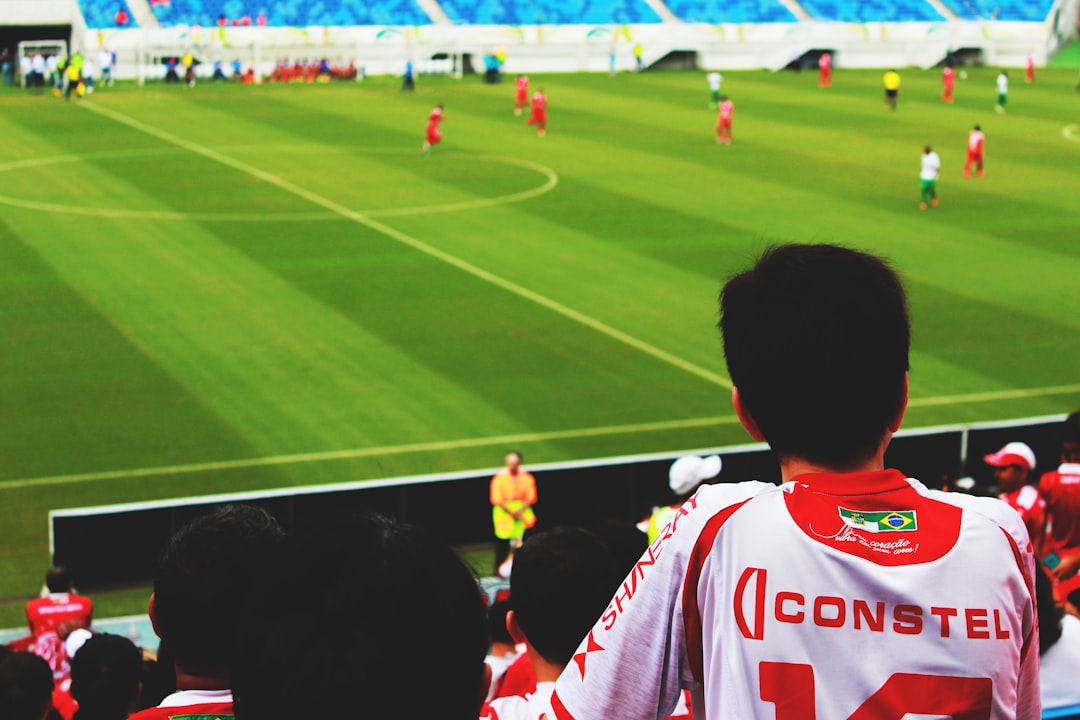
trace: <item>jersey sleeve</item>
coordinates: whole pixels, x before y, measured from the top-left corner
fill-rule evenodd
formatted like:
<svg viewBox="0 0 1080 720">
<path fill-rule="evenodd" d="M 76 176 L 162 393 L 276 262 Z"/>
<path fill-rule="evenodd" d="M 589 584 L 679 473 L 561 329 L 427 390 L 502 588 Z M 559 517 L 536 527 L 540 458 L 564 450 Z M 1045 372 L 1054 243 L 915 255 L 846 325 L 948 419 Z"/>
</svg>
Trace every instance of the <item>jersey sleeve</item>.
<svg viewBox="0 0 1080 720">
<path fill-rule="evenodd" d="M 688 500 L 659 534 L 613 596 L 611 602 L 577 650 L 557 682 L 551 705 L 557 720 L 586 720 L 590 718 L 618 718 L 622 720 L 659 720 L 671 714 L 685 688 L 690 688 L 695 682 L 689 666 L 682 607 L 682 593 L 690 556 L 700 533 L 713 515 L 750 497 L 776 487 L 767 483 L 751 482 L 734 485 L 706 486 Z"/>
</svg>

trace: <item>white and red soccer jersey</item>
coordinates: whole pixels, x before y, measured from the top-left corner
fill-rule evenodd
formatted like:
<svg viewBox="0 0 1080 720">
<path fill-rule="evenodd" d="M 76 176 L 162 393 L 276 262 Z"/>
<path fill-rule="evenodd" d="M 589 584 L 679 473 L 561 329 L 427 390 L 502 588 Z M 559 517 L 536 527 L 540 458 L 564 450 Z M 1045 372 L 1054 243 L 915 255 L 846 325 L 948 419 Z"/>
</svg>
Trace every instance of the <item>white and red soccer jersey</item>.
<svg viewBox="0 0 1080 720">
<path fill-rule="evenodd" d="M 831 53 L 823 53 L 819 58 L 819 69 L 828 72 L 831 68 Z"/>
<path fill-rule="evenodd" d="M 542 113 L 546 114 L 547 97 L 542 93 L 537 91 L 532 98 L 533 114 Z"/>
<path fill-rule="evenodd" d="M 691 690 L 696 720 L 900 720 L 907 714 L 993 719 L 1039 719 L 1038 638 L 1033 586 L 1034 557 L 1020 516 L 996 499 L 937 492 L 892 470 L 842 475 L 802 475 L 779 487 L 756 482 L 703 487 L 647 550 L 559 678 L 551 702 L 557 720 L 608 718 L 653 720 L 670 714 L 683 687 Z"/>
<path fill-rule="evenodd" d="M 942 72 L 942 76 L 944 85 L 948 86 L 952 86 L 955 81 L 955 71 L 953 67 L 945 66 Z"/>
<path fill-rule="evenodd" d="M 128 720 L 167 720 L 183 718 L 190 720 L 194 718 L 212 718 L 216 720 L 233 720 L 234 714 L 231 690 L 187 690 L 177 692 L 168 696 L 156 707 L 143 710 L 130 716 Z"/>
<path fill-rule="evenodd" d="M 733 102 L 729 99 L 724 101 L 720 104 L 719 110 L 718 125 L 721 126 L 727 126 L 731 125 L 733 116 L 734 108 Z"/>
<path fill-rule="evenodd" d="M 983 152 L 984 140 L 984 136 L 982 132 L 977 130 L 973 130 L 969 132 L 968 143 L 968 154 L 973 157 L 981 157 Z"/>
<path fill-rule="evenodd" d="M 31 601 L 27 604 L 26 612 L 29 628 L 35 639 L 48 631 L 55 631 L 65 638 L 73 629 L 89 627 L 92 621 L 93 605 L 91 598 L 68 593 L 50 593 L 49 595 Z"/>
<path fill-rule="evenodd" d="M 999 497 L 1019 513 L 1024 522 L 1036 551 L 1040 549 L 1045 532 L 1046 518 L 1046 503 L 1035 486 L 1026 485 L 1010 493 L 1003 493 Z"/>
<path fill-rule="evenodd" d="M 537 684 L 535 691 L 526 696 L 505 696 L 494 699 L 483 708 L 480 715 L 480 720 L 553 720 L 554 716 L 551 709 L 550 702 L 551 695 L 555 687 L 555 682 L 542 682 Z"/>
<path fill-rule="evenodd" d="M 529 80 L 526 76 L 518 76 L 515 81 L 516 98 L 523 103 L 526 100 L 527 96 Z"/>
</svg>

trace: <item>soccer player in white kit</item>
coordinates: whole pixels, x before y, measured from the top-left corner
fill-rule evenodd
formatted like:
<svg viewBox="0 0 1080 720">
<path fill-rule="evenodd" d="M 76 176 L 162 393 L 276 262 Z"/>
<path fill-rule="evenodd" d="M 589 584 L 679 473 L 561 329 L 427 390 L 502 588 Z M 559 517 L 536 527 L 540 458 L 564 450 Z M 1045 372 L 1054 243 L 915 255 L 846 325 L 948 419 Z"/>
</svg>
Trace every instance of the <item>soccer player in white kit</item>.
<svg viewBox="0 0 1080 720">
<path fill-rule="evenodd" d="M 721 297 L 721 326 L 735 412 L 753 438 L 767 441 L 780 463 L 782 486 L 755 482 L 701 487 L 647 550 L 559 677 L 550 702 L 557 720 L 662 718 L 672 710 L 683 687 L 692 690 L 694 720 L 900 720 L 908 715 L 994 720 L 1039 718 L 1038 640 L 1031 545 L 1020 517 L 1002 501 L 932 490 L 884 464 L 885 448 L 902 421 L 908 398 L 909 324 L 903 287 L 894 271 L 878 257 L 832 245 L 789 245 L 768 249 L 752 269 L 728 280 Z"/>
</svg>

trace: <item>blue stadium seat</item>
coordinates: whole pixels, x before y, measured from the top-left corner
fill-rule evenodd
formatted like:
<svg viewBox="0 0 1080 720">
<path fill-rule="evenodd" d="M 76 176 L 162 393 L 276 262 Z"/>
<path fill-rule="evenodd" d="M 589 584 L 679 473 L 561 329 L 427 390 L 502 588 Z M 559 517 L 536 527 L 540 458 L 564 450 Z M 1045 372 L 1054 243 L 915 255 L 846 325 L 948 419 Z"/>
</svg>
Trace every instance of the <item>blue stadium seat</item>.
<svg viewBox="0 0 1080 720">
<path fill-rule="evenodd" d="M 802 0 L 801 4 L 811 16 L 817 19 L 845 22 L 895 22 L 918 21 L 941 21 L 945 19 L 928 3 L 923 0 Z"/>
<path fill-rule="evenodd" d="M 991 19 L 1011 21 L 1023 21 L 1040 22 L 1046 19 L 1053 4 L 1052 0 L 943 0 L 943 3 L 961 19 Z"/>
<path fill-rule="evenodd" d="M 698 22 L 715 24 L 722 23 L 750 23 L 793 22 L 797 19 L 786 7 L 776 0 L 669 0 L 666 5 L 677 17 L 687 22 Z"/>
<path fill-rule="evenodd" d="M 366 0 L 234 0 L 151 0 L 152 9 L 161 26 L 189 25 L 216 26 L 220 17 L 224 17 L 228 23 L 246 17 L 254 24 L 261 14 L 265 16 L 267 26 L 335 26 L 358 25 L 415 25 L 430 24 L 431 20 L 414 0 L 383 0 L 379 2 Z"/>
<path fill-rule="evenodd" d="M 536 0 L 532 2 L 508 0 L 441 0 L 440 4 L 453 22 L 460 24 L 495 24 L 499 25 L 546 24 L 569 24 L 652 23 L 660 22 L 661 18 L 642 0 Z"/>
<path fill-rule="evenodd" d="M 80 0 L 80 7 L 88 27 L 93 29 L 112 28 L 117 28 L 116 15 L 122 7 L 127 14 L 129 19 L 124 27 L 134 27 L 138 26 L 125 0 Z"/>
</svg>

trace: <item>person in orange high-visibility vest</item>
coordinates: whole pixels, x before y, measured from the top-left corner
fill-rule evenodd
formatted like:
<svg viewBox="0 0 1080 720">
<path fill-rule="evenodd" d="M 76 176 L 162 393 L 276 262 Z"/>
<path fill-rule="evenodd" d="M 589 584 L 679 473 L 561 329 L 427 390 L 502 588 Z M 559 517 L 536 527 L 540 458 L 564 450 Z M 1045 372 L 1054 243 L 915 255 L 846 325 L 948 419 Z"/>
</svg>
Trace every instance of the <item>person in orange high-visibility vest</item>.
<svg viewBox="0 0 1080 720">
<path fill-rule="evenodd" d="M 531 473 L 521 469 L 522 455 L 516 451 L 511 451 L 505 457 L 505 469 L 493 476 L 490 485 L 490 499 L 495 537 L 498 539 L 495 561 L 496 572 L 503 572 L 501 567 L 521 544 L 525 531 L 535 525 L 536 517 L 532 506 L 538 501 L 535 479 Z"/>
</svg>

